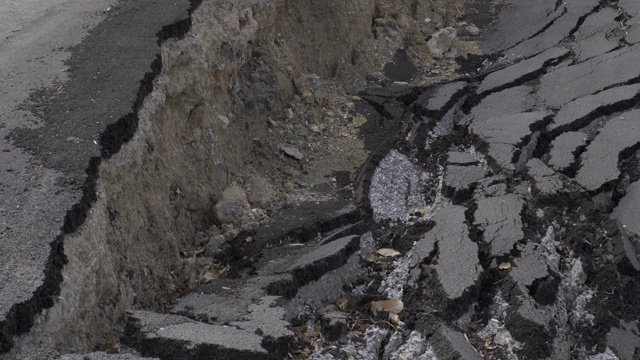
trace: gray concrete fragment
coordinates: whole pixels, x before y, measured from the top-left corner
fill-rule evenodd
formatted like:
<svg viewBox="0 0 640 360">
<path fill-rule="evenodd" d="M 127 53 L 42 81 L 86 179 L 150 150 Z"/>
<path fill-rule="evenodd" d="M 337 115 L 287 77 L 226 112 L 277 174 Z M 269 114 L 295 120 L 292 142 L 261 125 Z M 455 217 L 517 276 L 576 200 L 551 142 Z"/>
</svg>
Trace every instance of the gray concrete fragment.
<svg viewBox="0 0 640 360">
<path fill-rule="evenodd" d="M 461 191 L 469 189 L 474 184 L 486 175 L 486 171 L 480 166 L 468 166 L 448 165 L 445 170 L 444 181 L 445 186 L 451 187 L 457 191 Z"/>
<path fill-rule="evenodd" d="M 540 159 L 535 158 L 528 161 L 526 165 L 529 175 L 534 177 L 535 187 L 543 196 L 547 196 L 555 194 L 564 188 L 561 178 L 557 173 L 546 166 Z"/>
<path fill-rule="evenodd" d="M 502 87 L 508 84 L 513 83 L 530 75 L 543 70 L 546 65 L 553 60 L 561 58 L 567 55 L 570 51 L 567 49 L 560 47 L 555 47 L 531 58 L 518 62 L 503 69 L 489 74 L 481 83 L 477 91 L 479 94 Z"/>
<path fill-rule="evenodd" d="M 543 103 L 552 108 L 558 108 L 577 98 L 592 94 L 614 85 L 623 83 L 640 76 L 640 67 L 635 66 L 640 55 L 640 44 L 632 46 L 598 56 L 578 64 L 558 69 L 545 75 L 541 78 L 538 94 Z"/>
<path fill-rule="evenodd" d="M 629 322 L 621 321 L 619 328 L 611 328 L 607 335 L 607 344 L 621 360 L 630 360 L 637 359 L 636 356 L 640 347 L 640 339 L 637 320 Z"/>
<path fill-rule="evenodd" d="M 636 181 L 630 185 L 625 196 L 621 199 L 611 215 L 612 218 L 617 219 L 624 225 L 626 230 L 636 234 L 640 236 L 640 181 Z"/>
<path fill-rule="evenodd" d="M 467 83 L 463 81 L 458 81 L 441 85 L 436 88 L 435 91 L 428 91 L 419 96 L 416 103 L 428 111 L 436 112 L 445 110 L 445 106 L 453 99 L 455 95 L 462 91 L 466 87 Z"/>
<path fill-rule="evenodd" d="M 482 358 L 465 337 L 460 333 L 444 325 L 441 325 L 434 335 L 429 340 L 438 359 L 450 359 L 481 360 Z"/>
<path fill-rule="evenodd" d="M 578 61 L 584 61 L 592 57 L 600 55 L 610 51 L 618 47 L 624 31 L 615 31 L 620 27 L 620 23 L 615 19 L 621 14 L 612 8 L 606 7 L 593 14 L 588 16 L 578 30 L 574 35 L 575 41 L 575 51 Z"/>
<path fill-rule="evenodd" d="M 465 222 L 465 208 L 461 206 L 446 206 L 438 211 L 433 218 L 436 223 L 434 228 L 422 236 L 414 250 L 411 265 L 416 267 L 431 251 L 433 244 L 438 243 L 438 263 L 435 267 L 438 279 L 448 297 L 453 300 L 462 296 L 465 290 L 475 284 L 482 269 L 479 263 L 477 245 L 469 239 L 469 233 Z"/>
<path fill-rule="evenodd" d="M 537 244 L 527 243 L 522 250 L 520 257 L 515 260 L 515 265 L 509 274 L 516 282 L 525 286 L 531 286 L 535 280 L 548 276 L 549 273 L 547 264 L 543 254 L 537 250 L 538 246 Z"/>
<path fill-rule="evenodd" d="M 582 166 L 574 179 L 584 188 L 589 191 L 594 191 L 598 189 L 608 182 L 617 179 L 620 173 L 618 166 L 619 156 L 622 151 L 640 143 L 640 110 L 634 110 L 622 114 L 613 119 L 608 121 L 602 128 L 599 133 L 589 145 L 582 157 Z"/>
<path fill-rule="evenodd" d="M 518 113 L 504 116 L 490 117 L 483 121 L 474 121 L 471 125 L 471 131 L 479 136 L 489 144 L 488 155 L 496 161 L 502 168 L 513 170 L 515 167 L 512 162 L 513 153 L 525 137 L 531 134 L 530 126 L 537 122 L 541 121 L 551 113 L 544 111 Z"/>
<path fill-rule="evenodd" d="M 478 163 L 478 159 L 474 155 L 467 153 L 452 151 L 448 153 L 447 164 L 458 165 L 474 165 Z"/>
<path fill-rule="evenodd" d="M 478 207 L 475 213 L 475 224 L 484 230 L 484 241 L 490 244 L 492 256 L 500 256 L 511 251 L 514 245 L 524 237 L 520 215 L 524 204 L 523 200 L 512 194 L 483 199 L 478 201 Z"/>
<path fill-rule="evenodd" d="M 560 135 L 552 141 L 551 146 L 549 164 L 552 168 L 558 171 L 562 171 L 572 165 L 575 160 L 574 152 L 581 146 L 586 145 L 587 135 L 581 132 L 568 132 Z"/>
<path fill-rule="evenodd" d="M 424 185 L 416 167 L 412 164 L 406 156 L 395 150 L 391 150 L 381 162 L 375 171 L 371 181 L 371 186 L 369 194 L 370 201 L 374 216 L 374 220 L 378 221 L 387 219 L 392 220 L 403 220 L 411 214 L 420 209 L 424 206 L 423 195 Z"/>
<path fill-rule="evenodd" d="M 640 91 L 640 83 L 631 85 L 616 87 L 600 92 L 594 95 L 590 95 L 582 97 L 570 102 L 562 107 L 555 116 L 551 124 L 547 125 L 549 130 L 553 130 L 575 128 L 585 126 L 579 121 L 586 118 L 593 113 L 604 107 L 611 107 L 623 102 L 627 102 L 635 98 Z"/>
</svg>

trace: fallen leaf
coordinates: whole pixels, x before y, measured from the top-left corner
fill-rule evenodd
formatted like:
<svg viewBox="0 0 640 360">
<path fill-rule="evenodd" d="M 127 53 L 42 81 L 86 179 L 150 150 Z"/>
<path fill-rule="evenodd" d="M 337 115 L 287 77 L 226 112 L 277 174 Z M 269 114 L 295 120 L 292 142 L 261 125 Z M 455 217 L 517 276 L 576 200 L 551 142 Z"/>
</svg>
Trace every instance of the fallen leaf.
<svg viewBox="0 0 640 360">
<path fill-rule="evenodd" d="M 214 280 L 222 277 L 227 274 L 230 268 L 228 265 L 223 267 L 219 265 L 207 265 L 201 274 L 200 279 L 201 283 L 206 284 Z"/>
<path fill-rule="evenodd" d="M 349 302 L 349 298 L 346 296 L 344 296 L 341 298 L 335 303 L 338 308 L 342 311 L 344 311 L 346 308 Z"/>
<path fill-rule="evenodd" d="M 181 253 L 184 257 L 190 258 L 195 256 L 204 252 L 204 247 L 197 247 L 191 246 L 186 249 L 182 250 Z"/>
<path fill-rule="evenodd" d="M 390 314 L 389 319 L 389 320 L 393 325 L 398 326 L 400 322 L 399 317 L 397 314 Z"/>
<path fill-rule="evenodd" d="M 378 254 L 384 257 L 394 257 L 399 256 L 402 254 L 401 253 L 393 249 L 389 248 L 382 248 L 378 250 L 377 249 L 377 254 Z"/>
<path fill-rule="evenodd" d="M 325 307 L 325 311 L 340 311 L 340 308 L 334 304 L 330 304 Z"/>
<path fill-rule="evenodd" d="M 398 299 L 390 299 L 386 300 L 383 300 L 372 302 L 371 308 L 371 312 L 376 316 L 377 315 L 377 311 L 382 310 L 388 311 L 391 314 L 399 314 L 403 310 L 404 306 L 403 302 Z"/>
<path fill-rule="evenodd" d="M 120 345 L 118 344 L 116 344 L 105 350 L 106 355 L 107 354 L 116 354 L 120 352 Z"/>
<path fill-rule="evenodd" d="M 378 261 L 380 256 L 375 253 L 369 253 L 365 258 L 366 261 L 370 263 L 374 263 Z"/>
<path fill-rule="evenodd" d="M 498 268 L 501 270 L 510 270 L 512 266 L 510 262 L 504 262 L 500 264 L 499 264 Z"/>
</svg>

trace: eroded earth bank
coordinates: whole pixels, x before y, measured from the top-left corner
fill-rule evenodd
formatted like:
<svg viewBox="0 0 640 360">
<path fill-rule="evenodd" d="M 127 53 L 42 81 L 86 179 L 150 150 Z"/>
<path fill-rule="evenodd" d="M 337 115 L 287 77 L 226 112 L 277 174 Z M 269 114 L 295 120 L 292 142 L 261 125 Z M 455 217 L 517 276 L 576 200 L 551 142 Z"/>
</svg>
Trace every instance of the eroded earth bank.
<svg viewBox="0 0 640 360">
<path fill-rule="evenodd" d="M 31 163 L 61 173 L 55 183 L 70 194 L 59 210 L 61 233 L 46 240 L 52 250 L 39 260 L 45 278 L 34 276 L 33 287 L 14 286 L 9 279 L 20 265 L 3 265 L 3 306 L 0 321 L 0 356 L 9 359 L 267 359 L 638 359 L 640 355 L 639 196 L 640 94 L 640 7 L 634 0 L 504 1 L 221 1 L 201 1 L 149 13 L 143 4 L 122 0 L 71 54 L 68 80 L 33 94 L 22 106 L 41 118 L 41 123 L 13 130 L 7 140 L 34 159 Z M 115 38 L 124 27 L 149 50 L 119 48 L 101 53 L 102 69 L 83 57 Z M 144 18 L 159 18 L 154 32 L 144 36 L 132 25 Z M 121 54 L 135 54 L 124 62 L 145 67 L 122 69 Z M 4 233 L 19 238 L 28 232 L 7 226 Z M 117 102 L 121 113 L 109 112 Z"/>
</svg>

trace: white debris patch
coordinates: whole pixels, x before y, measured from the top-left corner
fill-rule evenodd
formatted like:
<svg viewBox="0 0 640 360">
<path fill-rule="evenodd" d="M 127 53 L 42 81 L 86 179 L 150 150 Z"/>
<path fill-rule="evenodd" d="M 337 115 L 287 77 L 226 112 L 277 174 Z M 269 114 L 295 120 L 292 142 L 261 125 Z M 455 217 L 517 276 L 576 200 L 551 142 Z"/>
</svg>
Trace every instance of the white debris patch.
<svg viewBox="0 0 640 360">
<path fill-rule="evenodd" d="M 387 220 L 406 220 L 410 214 L 418 212 L 425 209 L 424 196 L 425 183 L 429 176 L 427 173 L 421 175 L 416 167 L 406 156 L 395 150 L 391 150 L 387 156 L 381 161 L 372 178 L 369 197 L 373 211 L 373 216 L 375 221 Z"/>
<path fill-rule="evenodd" d="M 619 360 L 619 359 L 608 346 L 605 351 L 605 352 L 587 357 L 586 360 Z"/>
<path fill-rule="evenodd" d="M 477 334 L 479 338 L 485 341 L 488 347 L 497 345 L 502 347 L 507 354 L 509 360 L 514 360 L 518 358 L 514 351 L 521 348 L 522 344 L 513 338 L 509 331 L 506 328 L 504 321 L 506 317 L 506 311 L 509 305 L 503 298 L 500 290 L 494 297 L 492 305 L 490 307 L 492 317 L 484 328 Z"/>
<path fill-rule="evenodd" d="M 426 360 L 435 360 L 437 359 L 433 350 L 432 346 L 428 343 L 423 335 L 417 331 L 412 331 L 406 341 L 397 350 L 390 354 L 389 359 L 392 360 L 411 360 L 415 359 Z"/>
<path fill-rule="evenodd" d="M 409 270 L 409 266 L 411 258 L 410 256 L 406 256 L 394 262 L 394 268 L 382 282 L 379 291 L 380 292 L 390 298 L 402 299 L 404 286 L 406 284 L 410 274 Z"/>
</svg>

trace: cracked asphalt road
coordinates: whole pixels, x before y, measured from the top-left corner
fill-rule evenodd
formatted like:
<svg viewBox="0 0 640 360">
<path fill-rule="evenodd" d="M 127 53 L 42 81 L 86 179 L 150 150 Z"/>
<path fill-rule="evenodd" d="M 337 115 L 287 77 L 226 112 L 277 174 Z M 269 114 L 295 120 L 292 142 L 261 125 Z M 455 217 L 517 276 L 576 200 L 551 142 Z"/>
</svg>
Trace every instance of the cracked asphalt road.
<svg viewBox="0 0 640 360">
<path fill-rule="evenodd" d="M 634 1 L 542 1 L 507 0 L 480 42 L 486 55 L 476 72 L 462 75 L 456 81 L 427 88 L 397 84 L 363 91 L 360 109 L 367 108 L 368 132 L 385 130 L 386 138 L 382 145 L 374 140 L 369 161 L 361 167 L 352 204 L 331 202 L 281 212 L 272 221 L 284 221 L 309 211 L 315 215 L 311 223 L 299 225 L 318 230 L 296 238 L 259 230 L 242 234 L 220 260 L 231 260 L 234 277 L 217 279 L 181 299 L 167 314 L 136 310 L 129 313 L 123 342 L 145 356 L 167 359 L 279 359 L 289 357 L 321 359 L 638 359 L 640 355 L 640 316 L 639 213 L 636 200 L 640 195 L 640 112 L 637 108 L 640 76 L 640 6 Z M 404 306 L 372 314 L 371 303 L 400 298 Z M 393 248 L 401 253 L 387 258 L 374 255 L 378 248 Z M 240 260 L 244 254 L 258 259 L 250 264 Z"/>
</svg>

